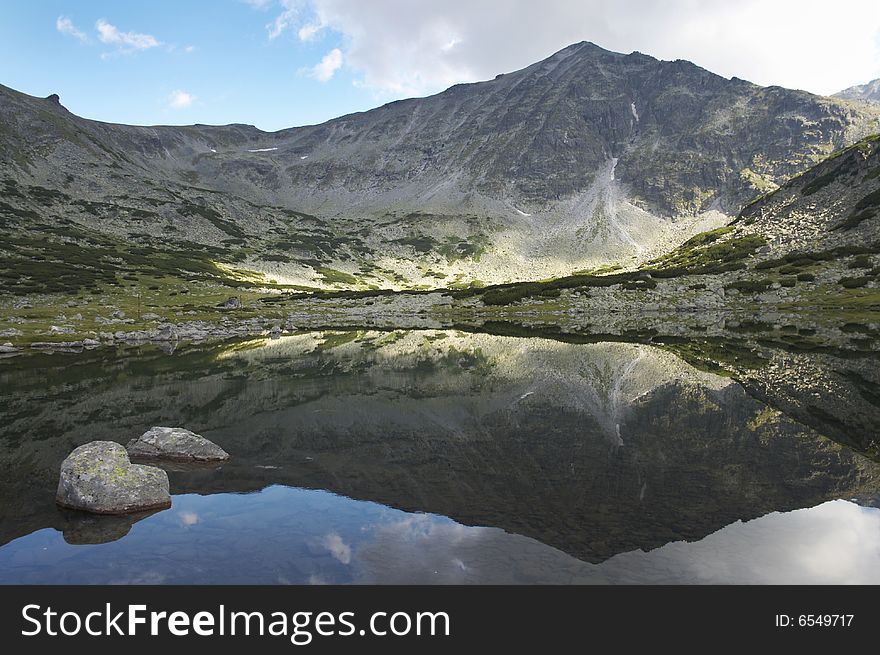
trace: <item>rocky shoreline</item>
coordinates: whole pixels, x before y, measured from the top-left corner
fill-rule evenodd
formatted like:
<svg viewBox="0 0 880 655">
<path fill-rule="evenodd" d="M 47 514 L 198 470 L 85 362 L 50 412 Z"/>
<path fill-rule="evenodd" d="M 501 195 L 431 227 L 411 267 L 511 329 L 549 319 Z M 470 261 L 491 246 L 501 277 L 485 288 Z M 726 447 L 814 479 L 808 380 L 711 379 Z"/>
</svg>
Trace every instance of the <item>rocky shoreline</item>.
<svg viewBox="0 0 880 655">
<path fill-rule="evenodd" d="M 860 306 L 851 299 L 841 301 L 836 280 L 848 270 L 842 265 L 831 265 L 816 271 L 815 279 L 792 286 L 769 280 L 761 291 L 738 290 L 735 286 L 744 284 L 742 274 L 698 275 L 667 279 L 646 280 L 648 288 L 629 288 L 621 284 L 561 289 L 552 296 L 534 295 L 501 306 L 484 302 L 482 294 L 449 292 L 407 293 L 359 297 L 294 296 L 263 303 L 258 300 L 203 316 L 200 320 L 175 321 L 152 314 L 142 315 L 152 326 L 134 330 L 134 321 L 117 310 L 110 319 L 94 320 L 101 326 L 115 323 L 116 330 L 86 330 L 63 327 L 26 334 L 16 328 L 0 330 L 0 336 L 11 340 L 0 344 L 0 357 L 11 357 L 26 352 L 80 352 L 108 346 L 154 344 L 170 352 L 182 343 L 199 343 L 261 337 L 275 338 L 301 331 L 368 329 L 479 329 L 498 324 L 512 324 L 528 329 L 587 335 L 657 335 L 692 338 L 751 334 L 755 337 L 794 341 L 801 344 L 834 343 L 837 347 L 874 351 L 880 350 L 880 316 L 868 302 Z M 873 281 L 863 291 L 876 295 Z M 234 315 L 236 311 L 250 312 L 248 317 Z"/>
<path fill-rule="evenodd" d="M 92 350 L 103 346 L 153 344 L 172 348 L 176 344 L 186 342 L 197 343 L 259 336 L 276 337 L 295 331 L 297 326 L 274 319 L 262 318 L 255 318 L 236 322 L 225 320 L 217 323 L 201 321 L 161 325 L 155 328 L 141 330 L 106 332 L 99 332 L 96 338 L 86 338 L 67 341 L 35 341 L 28 344 L 15 345 L 12 341 L 0 344 L 0 355 L 17 355 L 31 350 L 38 351 L 51 351 L 78 352 Z"/>
</svg>

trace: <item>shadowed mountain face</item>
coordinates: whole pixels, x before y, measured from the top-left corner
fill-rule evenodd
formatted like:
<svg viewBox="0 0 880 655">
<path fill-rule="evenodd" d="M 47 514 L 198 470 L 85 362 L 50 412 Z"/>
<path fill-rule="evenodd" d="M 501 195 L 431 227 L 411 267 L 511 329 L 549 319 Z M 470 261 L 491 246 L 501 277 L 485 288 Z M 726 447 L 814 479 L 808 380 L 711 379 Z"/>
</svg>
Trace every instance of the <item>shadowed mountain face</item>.
<svg viewBox="0 0 880 655">
<path fill-rule="evenodd" d="M 581 42 L 523 70 L 475 84 L 458 85 L 432 97 L 401 101 L 318 125 L 266 133 L 249 126 L 135 127 L 86 121 L 67 112 L 54 97 L 39 100 L 0 87 L 0 172 L 6 191 L 0 210 L 5 228 L 15 234 L 38 225 L 50 233 L 61 224 L 67 235 L 86 243 L 81 226 L 130 242 L 189 252 L 201 249 L 206 257 L 268 273 L 275 280 L 322 286 L 436 286 L 479 279 L 488 282 L 558 275 L 603 262 L 642 260 L 670 249 L 697 231 L 723 223 L 744 201 L 801 171 L 835 149 L 877 130 L 880 108 L 722 78 L 685 61 L 664 62 L 639 53 L 621 55 Z"/>
<path fill-rule="evenodd" d="M 586 561 L 601 561 L 623 551 L 654 548 L 674 540 L 697 540 L 737 520 L 813 505 L 829 499 L 877 493 L 877 466 L 750 396 L 735 382 L 696 370 L 669 353 L 649 346 L 615 343 L 581 345 L 445 331 L 401 332 L 318 332 L 205 349 L 191 348 L 168 356 L 157 351 L 21 357 L 0 361 L 0 387 L 6 402 L 0 414 L 0 460 L 9 475 L 2 480 L 2 542 L 49 526 L 62 530 L 72 544 L 120 538 L 139 517 L 104 522 L 55 509 L 52 501 L 60 463 L 74 446 L 99 438 L 125 442 L 153 425 L 181 425 L 202 433 L 234 456 L 220 467 L 170 467 L 172 493 L 255 492 L 272 484 L 321 489 L 406 510 L 442 514 L 464 524 L 497 527 L 538 540 Z M 823 383 L 819 373 L 798 387 L 795 380 L 783 380 L 785 398 L 812 396 Z M 859 410 L 876 425 L 877 409 L 868 403 Z M 826 355 L 824 368 L 841 368 Z"/>
</svg>

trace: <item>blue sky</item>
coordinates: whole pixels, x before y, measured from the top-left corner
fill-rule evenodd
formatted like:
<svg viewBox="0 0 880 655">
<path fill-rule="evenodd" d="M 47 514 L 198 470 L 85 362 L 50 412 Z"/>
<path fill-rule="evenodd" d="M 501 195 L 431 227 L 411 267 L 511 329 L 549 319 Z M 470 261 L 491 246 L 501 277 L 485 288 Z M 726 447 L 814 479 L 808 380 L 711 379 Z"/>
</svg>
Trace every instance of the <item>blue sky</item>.
<svg viewBox="0 0 880 655">
<path fill-rule="evenodd" d="M 99 120 L 137 124 L 250 123 L 269 130 L 323 121 L 333 116 L 374 107 L 381 102 L 369 90 L 352 85 L 352 74 L 342 69 L 324 83 L 309 76 L 307 69 L 320 63 L 335 35 L 305 43 L 289 33 L 269 40 L 267 26 L 275 15 L 236 1 L 201 2 L 178 0 L 174 2 L 53 1 L 2 3 L 0 16 L 0 83 L 39 97 L 58 92 L 64 105 L 74 113 Z M 137 49 L 122 43 L 102 42 L 95 24 L 102 19 L 120 32 L 152 36 L 160 45 Z M 58 29 L 58 17 L 66 18 L 81 37 Z M 184 91 L 188 96 L 172 95 Z"/>
<path fill-rule="evenodd" d="M 248 123 L 269 130 L 319 122 L 350 112 L 368 109 L 394 99 L 437 92 L 455 83 L 485 79 L 531 64 L 574 42 L 588 40 L 618 52 L 640 51 L 664 59 L 688 59 L 719 74 L 827 94 L 880 77 L 880 2 L 870 0 L 778 0 L 539 0 L 153 0 L 146 2 L 95 0 L 26 0 L 0 3 L 0 83 L 36 96 L 58 93 L 70 111 L 89 118 L 135 124 Z"/>
</svg>

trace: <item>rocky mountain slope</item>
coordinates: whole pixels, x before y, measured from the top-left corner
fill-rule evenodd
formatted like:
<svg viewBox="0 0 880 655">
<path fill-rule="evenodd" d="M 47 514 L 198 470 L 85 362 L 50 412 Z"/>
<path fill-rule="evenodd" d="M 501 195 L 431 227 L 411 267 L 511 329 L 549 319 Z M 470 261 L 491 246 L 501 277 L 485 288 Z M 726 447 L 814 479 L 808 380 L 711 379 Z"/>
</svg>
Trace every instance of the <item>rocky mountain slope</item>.
<svg viewBox="0 0 880 655">
<path fill-rule="evenodd" d="M 784 184 L 781 188 L 749 203 L 730 225 L 700 234 L 671 252 L 644 264 L 638 271 L 607 272 L 603 275 L 576 275 L 543 282 L 496 285 L 477 293 L 483 304 L 503 306 L 533 302 L 572 303 L 568 311 L 581 312 L 593 322 L 596 314 L 619 312 L 624 318 L 642 314 L 646 310 L 716 312 L 750 311 L 760 313 L 828 310 L 840 318 L 855 317 L 872 336 L 880 335 L 877 325 L 880 307 L 880 135 L 872 135 L 835 154 Z"/>
<path fill-rule="evenodd" d="M 832 96 L 836 98 L 854 100 L 862 100 L 867 102 L 880 103 L 880 79 L 876 79 L 863 85 L 857 85 L 846 89 Z"/>
<path fill-rule="evenodd" d="M 880 134 L 869 137 L 845 149 L 791 180 L 778 190 L 746 206 L 734 223 L 736 233 L 756 233 L 767 239 L 771 254 L 777 255 L 795 251 L 818 251 L 836 247 L 866 245 L 880 241 L 880 224 L 877 220 L 880 213 Z"/>
<path fill-rule="evenodd" d="M 3 259 L 46 264 L 4 279 L 6 289 L 38 292 L 110 284 L 124 275 L 242 277 L 228 266 L 258 272 L 250 280 L 296 284 L 304 287 L 389 288 L 444 287 L 556 276 L 611 262 L 636 264 L 667 251 L 698 231 L 722 224 L 756 193 L 770 190 L 834 150 L 878 129 L 880 108 L 717 76 L 686 61 L 663 62 L 639 53 L 621 55 L 581 42 L 529 67 L 485 82 L 456 86 L 431 97 L 401 101 L 318 125 L 267 133 L 250 126 L 133 127 L 88 121 L 69 113 L 54 96 L 39 100 L 0 86 L 0 220 L 11 241 L 4 244 Z"/>
<path fill-rule="evenodd" d="M 60 290 L 88 279 L 76 264 L 89 261 L 78 243 L 56 242 L 41 235 L 6 235 L 6 247 L 30 248 L 33 258 L 8 259 L 12 267 L 0 273 L 4 286 L 29 295 L 0 297 L 0 337 L 9 339 L 7 353 L 34 342 L 108 343 L 151 340 L 166 342 L 308 328 L 347 327 L 413 328 L 462 327 L 481 330 L 498 323 L 576 334 L 682 338 L 728 335 L 730 329 L 800 349 L 821 348 L 830 339 L 842 348 L 857 351 L 880 351 L 880 135 L 874 135 L 838 152 L 750 204 L 729 225 L 694 236 L 678 248 L 631 271 L 618 267 L 542 281 L 502 284 L 479 288 L 394 293 L 389 290 L 341 291 L 268 295 L 253 289 L 230 289 L 215 277 L 229 270 L 197 257 L 195 249 L 184 256 L 145 247 L 135 249 L 101 236 L 100 256 L 117 267 L 90 281 L 103 288 L 75 296 L 36 296 L 40 286 Z M 162 277 L 172 267 L 188 267 L 208 279 L 190 280 Z M 53 245 L 53 255 L 65 259 L 65 269 L 39 255 Z M 48 235 L 69 235 L 75 226 L 67 223 Z M 237 295 L 231 310 L 225 306 L 231 292 Z M 22 275 L 32 271 L 37 280 Z"/>
</svg>

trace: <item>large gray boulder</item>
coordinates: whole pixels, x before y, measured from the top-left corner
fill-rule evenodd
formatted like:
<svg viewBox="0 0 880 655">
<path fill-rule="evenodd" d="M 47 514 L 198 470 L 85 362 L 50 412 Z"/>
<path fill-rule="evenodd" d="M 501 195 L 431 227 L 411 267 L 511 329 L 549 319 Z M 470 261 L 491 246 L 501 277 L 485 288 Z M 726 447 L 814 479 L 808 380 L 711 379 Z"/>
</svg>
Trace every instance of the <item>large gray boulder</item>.
<svg viewBox="0 0 880 655">
<path fill-rule="evenodd" d="M 101 514 L 122 514 L 171 507 L 168 476 L 164 471 L 156 467 L 132 464 L 126 450 L 121 444 L 107 441 L 94 441 L 74 449 L 61 466 L 56 502 L 63 507 Z"/>
<path fill-rule="evenodd" d="M 140 437 L 130 441 L 127 446 L 129 454 L 134 457 L 183 461 L 220 461 L 228 459 L 229 455 L 219 446 L 201 436 L 183 428 L 161 427 L 153 427 Z"/>
</svg>

